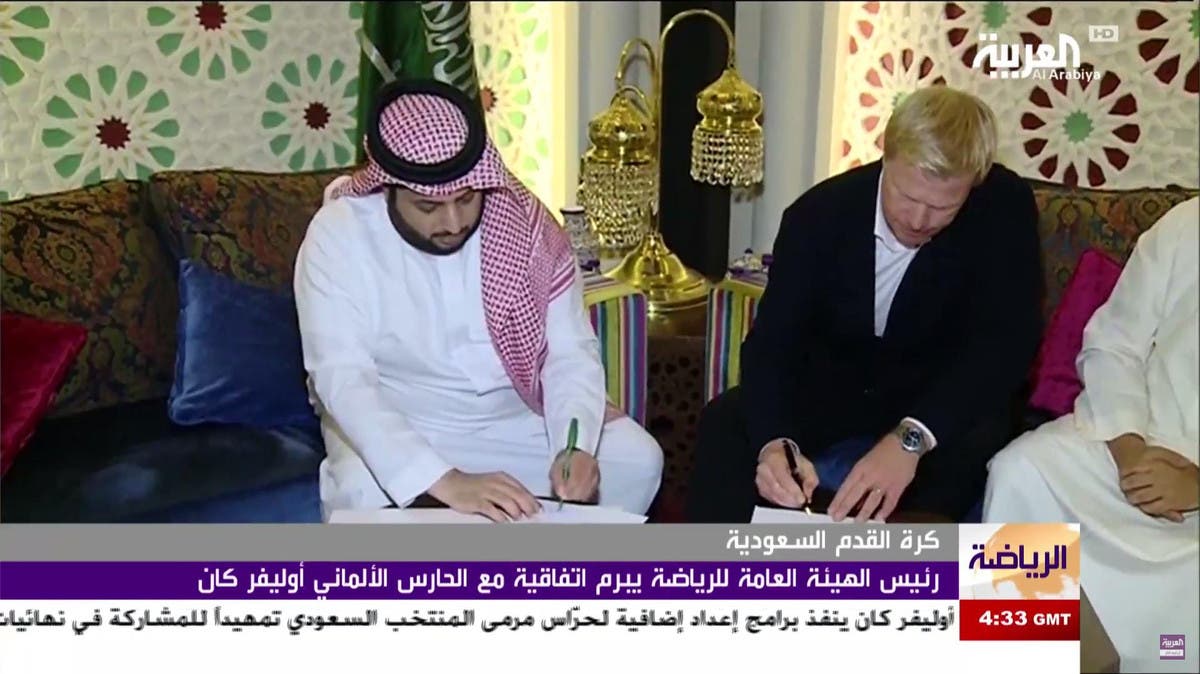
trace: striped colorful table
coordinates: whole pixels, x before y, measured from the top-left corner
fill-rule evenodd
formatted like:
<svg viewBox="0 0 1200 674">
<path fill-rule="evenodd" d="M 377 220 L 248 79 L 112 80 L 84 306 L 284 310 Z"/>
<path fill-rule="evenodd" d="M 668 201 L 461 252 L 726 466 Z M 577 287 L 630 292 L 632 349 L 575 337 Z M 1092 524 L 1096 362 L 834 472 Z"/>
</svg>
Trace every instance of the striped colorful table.
<svg viewBox="0 0 1200 674">
<path fill-rule="evenodd" d="M 643 427 L 646 421 L 647 379 L 647 327 L 648 307 L 645 296 L 635 289 L 593 272 L 586 272 L 584 276 L 585 288 L 584 297 L 591 322 L 599 339 L 601 356 L 606 374 L 609 399 Z"/>
</svg>

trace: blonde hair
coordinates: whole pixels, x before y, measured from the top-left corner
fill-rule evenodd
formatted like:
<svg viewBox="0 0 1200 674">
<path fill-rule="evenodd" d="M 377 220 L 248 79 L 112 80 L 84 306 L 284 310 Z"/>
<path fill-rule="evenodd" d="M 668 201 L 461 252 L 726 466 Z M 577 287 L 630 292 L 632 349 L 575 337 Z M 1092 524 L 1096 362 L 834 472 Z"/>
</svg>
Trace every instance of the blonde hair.
<svg viewBox="0 0 1200 674">
<path fill-rule="evenodd" d="M 934 85 L 914 92 L 903 98 L 895 108 L 884 130 L 884 155 L 885 159 L 900 158 L 938 177 L 971 175 L 976 185 L 983 181 L 995 160 L 997 144 L 997 126 L 994 113 L 982 100 L 970 94 L 942 85 Z"/>
</svg>

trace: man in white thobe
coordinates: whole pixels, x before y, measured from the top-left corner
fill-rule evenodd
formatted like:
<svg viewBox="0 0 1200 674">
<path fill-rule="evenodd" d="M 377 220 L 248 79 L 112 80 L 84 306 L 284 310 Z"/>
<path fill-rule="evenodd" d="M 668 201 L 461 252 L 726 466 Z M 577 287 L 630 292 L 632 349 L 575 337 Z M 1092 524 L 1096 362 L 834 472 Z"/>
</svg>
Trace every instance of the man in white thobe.
<svg viewBox="0 0 1200 674">
<path fill-rule="evenodd" d="M 597 339 L 584 306 L 582 281 L 569 239 L 542 203 L 509 172 L 488 137 L 479 108 L 453 87 L 430 81 L 401 81 L 385 88 L 366 128 L 367 165 L 352 176 L 339 178 L 326 189 L 326 202 L 312 220 L 296 262 L 294 286 L 311 398 L 320 416 L 327 454 L 320 471 L 320 492 L 326 520 L 332 510 L 406 507 L 425 493 L 457 511 L 484 515 L 495 521 L 525 518 L 539 510 L 538 497 L 588 501 L 638 514 L 647 512 L 660 484 L 663 459 L 660 447 L 647 432 L 608 403 Z"/>
<path fill-rule="evenodd" d="M 1194 198 L 1173 208 L 1140 238 L 1110 297 L 1087 324 L 1077 365 L 1083 386 L 1072 413 L 1021 436 L 992 460 L 984 507 L 985 522 L 1079 522 L 1082 532 L 1080 581 L 1120 656 L 1122 672 L 1197 672 L 1200 643 L 1200 579 L 1197 502 L 1200 491 L 1200 470 L 1197 466 L 1200 420 L 1198 272 L 1200 264 L 1200 199 Z M 1185 635 L 1185 660 L 1164 660 L 1159 657 L 1159 635 Z"/>
</svg>

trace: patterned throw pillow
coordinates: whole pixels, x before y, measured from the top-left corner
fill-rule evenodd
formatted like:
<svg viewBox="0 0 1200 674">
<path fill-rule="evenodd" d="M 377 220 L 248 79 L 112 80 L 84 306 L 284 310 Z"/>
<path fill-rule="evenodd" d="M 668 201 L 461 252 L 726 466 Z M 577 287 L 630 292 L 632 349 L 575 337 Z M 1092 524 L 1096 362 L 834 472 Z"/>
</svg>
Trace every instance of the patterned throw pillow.
<svg viewBox="0 0 1200 674">
<path fill-rule="evenodd" d="M 290 173 L 269 173 L 235 170 L 162 171 L 151 178 L 148 189 L 153 220 L 176 261 L 186 259 L 200 262 L 206 267 L 237 281 L 279 291 L 290 290 L 296 256 L 310 222 L 322 203 L 324 188 L 336 177 L 350 173 L 351 167 L 330 170 Z"/>
<path fill-rule="evenodd" d="M 1106 190 L 1077 187 L 1029 179 L 1039 210 L 1039 229 L 1046 285 L 1044 315 L 1048 320 L 1057 308 L 1076 267 L 1085 251 L 1092 249 L 1102 252 L 1112 259 L 1123 263 L 1132 251 L 1137 239 L 1175 205 L 1198 195 L 1198 190 L 1171 187 L 1122 190 Z"/>
<path fill-rule="evenodd" d="M 175 349 L 175 321 L 178 303 L 173 270 L 153 229 L 146 225 L 141 207 L 141 185 L 135 181 L 113 180 L 60 193 L 41 195 L 6 203 L 0 211 L 0 247 L 2 254 L 2 303 L 5 309 L 34 317 L 83 325 L 88 331 L 88 340 L 75 362 L 48 416 L 57 417 L 105 407 L 164 397 L 170 385 Z"/>
</svg>

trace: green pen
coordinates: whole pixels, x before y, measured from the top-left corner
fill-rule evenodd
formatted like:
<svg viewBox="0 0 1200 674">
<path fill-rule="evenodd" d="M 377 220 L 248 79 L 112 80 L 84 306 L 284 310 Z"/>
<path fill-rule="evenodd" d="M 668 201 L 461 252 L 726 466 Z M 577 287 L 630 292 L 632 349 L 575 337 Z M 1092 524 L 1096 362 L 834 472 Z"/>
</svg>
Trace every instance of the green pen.
<svg viewBox="0 0 1200 674">
<path fill-rule="evenodd" d="M 578 432 L 578 422 L 577 418 L 572 418 L 568 432 L 567 446 L 565 450 L 567 452 L 566 457 L 563 463 L 563 479 L 564 487 L 569 479 L 570 473 L 570 464 L 571 452 L 575 450 Z M 558 510 L 562 510 L 564 503 L 564 499 L 561 492 L 558 497 Z"/>
</svg>

